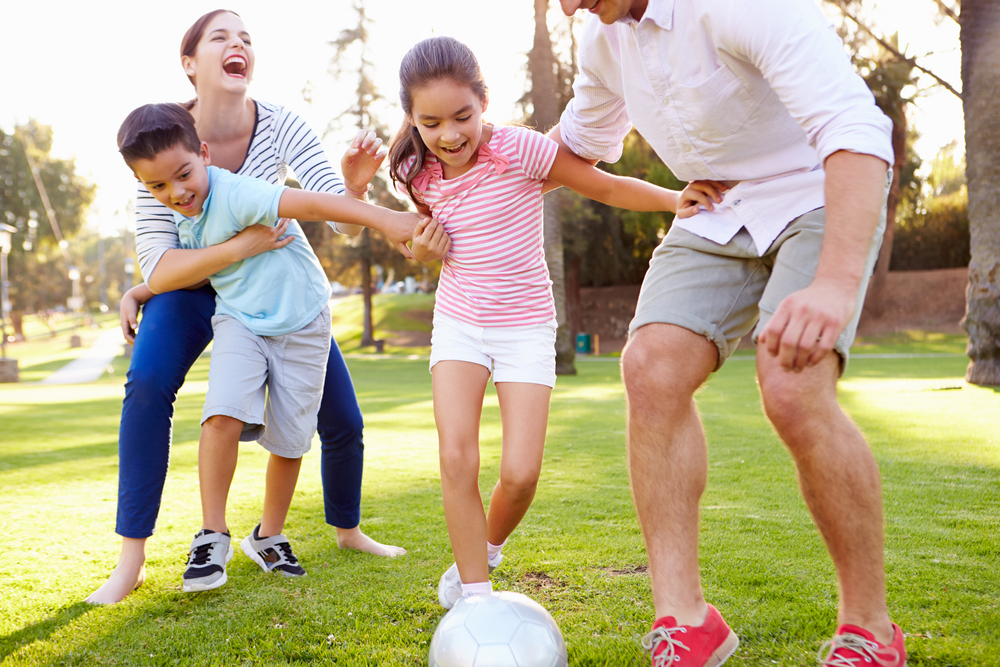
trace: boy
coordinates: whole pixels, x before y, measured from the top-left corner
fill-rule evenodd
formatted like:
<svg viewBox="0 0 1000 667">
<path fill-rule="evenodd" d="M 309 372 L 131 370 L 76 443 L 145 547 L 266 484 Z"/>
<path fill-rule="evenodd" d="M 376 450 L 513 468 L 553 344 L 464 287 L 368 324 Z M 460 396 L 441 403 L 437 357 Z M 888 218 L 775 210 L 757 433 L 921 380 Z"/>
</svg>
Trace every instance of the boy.
<svg viewBox="0 0 1000 667">
<path fill-rule="evenodd" d="M 302 457 L 310 448 L 320 403 L 330 342 L 329 282 L 297 223 L 292 220 L 287 228 L 292 241 L 284 247 L 241 260 L 209 278 L 217 293 L 213 348 L 199 450 L 199 479 L 204 524 L 193 540 L 183 581 L 184 592 L 214 589 L 226 583 L 226 566 L 233 552 L 225 515 L 228 492 L 236 468 L 239 440 L 256 440 L 270 453 L 261 523 L 242 541 L 242 550 L 265 571 L 292 577 L 306 575 L 282 532 L 296 484 Z M 212 167 L 207 145 L 199 140 L 191 114 L 176 103 L 140 106 L 127 117 L 118 133 L 118 147 L 126 163 L 156 199 L 173 211 L 182 248 L 201 248 L 221 243 L 257 222 L 272 226 L 281 218 L 323 219 L 366 225 L 386 216 L 410 216 L 415 224 L 419 216 L 379 208 L 344 196 L 290 189 Z M 137 297 L 142 304 L 154 295 L 148 289 Z"/>
</svg>

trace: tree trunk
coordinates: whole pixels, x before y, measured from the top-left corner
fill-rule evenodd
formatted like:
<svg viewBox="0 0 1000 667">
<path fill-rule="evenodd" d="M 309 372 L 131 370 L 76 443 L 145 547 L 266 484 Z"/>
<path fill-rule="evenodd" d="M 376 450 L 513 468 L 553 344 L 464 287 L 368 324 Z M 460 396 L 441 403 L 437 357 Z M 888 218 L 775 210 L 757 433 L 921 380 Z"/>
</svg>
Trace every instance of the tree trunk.
<svg viewBox="0 0 1000 667">
<path fill-rule="evenodd" d="M 887 199 L 887 210 L 886 225 L 879 254 L 865 301 L 865 308 L 876 320 L 884 314 L 887 279 L 891 260 L 897 207 L 900 197 L 900 174 L 906 160 L 906 140 L 907 134 L 905 108 L 907 101 L 899 99 L 898 115 L 893 115 L 892 141 L 894 160 L 892 167 L 893 179 Z"/>
<path fill-rule="evenodd" d="M 544 206 L 544 247 L 547 264 L 551 278 L 558 326 L 556 344 L 556 374 L 576 374 L 575 363 L 575 346 L 567 326 L 564 261 L 561 227 L 561 193 L 557 190 L 546 195 Z M 547 22 L 548 0 L 534 0 L 535 29 L 533 46 L 529 56 L 529 69 L 531 77 L 531 98 L 533 110 L 533 119 L 537 130 L 546 132 L 560 120 L 556 87 L 555 62 Z"/>
<path fill-rule="evenodd" d="M 581 260 L 579 256 L 574 254 L 570 258 L 569 264 L 566 268 L 566 277 L 565 286 L 568 329 L 571 341 L 575 341 L 576 336 L 582 329 L 582 310 L 580 288 L 580 276 Z"/>
<path fill-rule="evenodd" d="M 967 353 L 971 359 L 966 376 L 967 382 L 988 386 L 1000 386 L 1000 190 L 997 186 L 1000 181 L 1000 115 L 1000 69 L 996 64 L 1000 56 L 1000 3 L 986 0 L 965 0 L 960 15 L 960 37 L 962 54 L 963 103 L 965 122 L 966 167 L 969 201 L 970 239 L 971 258 L 967 291 L 967 313 L 962 325 L 968 334 Z"/>
<path fill-rule="evenodd" d="M 362 241 L 363 251 L 360 260 L 360 269 L 362 285 L 364 306 L 363 323 L 363 333 L 360 346 L 364 347 L 376 345 L 373 332 L 372 301 L 373 288 L 371 277 L 371 270 L 372 264 L 370 246 L 369 230 L 366 228 L 361 232 L 364 237 Z"/>
</svg>

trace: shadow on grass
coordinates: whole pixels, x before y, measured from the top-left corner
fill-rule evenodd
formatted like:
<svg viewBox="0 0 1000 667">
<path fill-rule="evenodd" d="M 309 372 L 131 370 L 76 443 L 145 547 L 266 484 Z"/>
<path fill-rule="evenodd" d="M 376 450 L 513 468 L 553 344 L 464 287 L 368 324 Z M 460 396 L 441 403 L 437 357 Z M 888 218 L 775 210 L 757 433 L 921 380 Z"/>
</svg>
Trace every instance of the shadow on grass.
<svg viewBox="0 0 1000 667">
<path fill-rule="evenodd" d="M 0 638 L 0 660 L 3 660 L 26 645 L 41 640 L 45 640 L 58 630 L 74 621 L 95 607 L 84 602 L 77 602 L 60 608 L 47 618 L 15 631 L 8 635 Z"/>
</svg>

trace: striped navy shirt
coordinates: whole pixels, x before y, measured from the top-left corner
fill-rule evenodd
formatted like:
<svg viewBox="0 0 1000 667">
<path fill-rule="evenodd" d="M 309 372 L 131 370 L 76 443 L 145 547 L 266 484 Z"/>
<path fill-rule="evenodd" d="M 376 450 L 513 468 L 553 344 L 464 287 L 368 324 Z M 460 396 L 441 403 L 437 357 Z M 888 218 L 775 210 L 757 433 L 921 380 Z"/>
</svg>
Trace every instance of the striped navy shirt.
<svg viewBox="0 0 1000 667">
<path fill-rule="evenodd" d="M 255 101 L 256 117 L 252 140 L 243 163 L 235 173 L 265 180 L 276 185 L 284 184 L 289 167 L 303 188 L 310 191 L 342 194 L 345 190 L 343 179 L 330 165 L 314 132 L 297 114 L 281 106 Z M 142 276 L 149 278 L 165 251 L 180 247 L 177 227 L 174 221 L 172 211 L 155 199 L 143 184 L 139 182 L 136 203 L 136 247 Z"/>
</svg>

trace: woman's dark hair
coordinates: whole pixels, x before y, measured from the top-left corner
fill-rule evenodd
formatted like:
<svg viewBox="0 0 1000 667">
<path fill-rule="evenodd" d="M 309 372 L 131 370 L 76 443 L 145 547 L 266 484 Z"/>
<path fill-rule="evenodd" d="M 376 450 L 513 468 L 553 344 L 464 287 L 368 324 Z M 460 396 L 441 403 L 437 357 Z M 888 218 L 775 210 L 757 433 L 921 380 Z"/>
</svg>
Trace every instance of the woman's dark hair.
<svg viewBox="0 0 1000 667">
<path fill-rule="evenodd" d="M 182 58 L 185 56 L 193 56 L 209 22 L 221 13 L 229 13 L 239 17 L 238 13 L 225 9 L 218 9 L 209 12 L 197 19 L 186 32 L 182 40 L 180 53 Z M 194 87 L 195 81 L 194 76 L 188 76 L 189 80 Z"/>
<path fill-rule="evenodd" d="M 148 104 L 136 109 L 130 113 L 120 127 L 117 138 L 119 151 L 128 165 L 132 167 L 136 161 L 143 159 L 151 160 L 164 151 L 179 145 L 196 154 L 200 153 L 201 144 L 195 128 L 194 120 L 190 113 L 180 105 L 172 103 Z"/>
<path fill-rule="evenodd" d="M 404 57 L 400 66 L 400 102 L 406 117 L 401 128 L 392 140 L 389 156 L 390 176 L 395 184 L 404 184 L 411 199 L 418 201 L 412 189 L 412 181 L 424 165 L 426 148 L 416 127 L 412 123 L 412 97 L 415 90 L 438 80 L 451 80 L 458 84 L 468 86 L 484 103 L 488 101 L 488 91 L 479 64 L 471 50 L 464 44 L 450 37 L 434 37 L 419 42 Z M 402 172 L 406 161 L 415 154 L 416 160 L 407 174 Z"/>
</svg>

